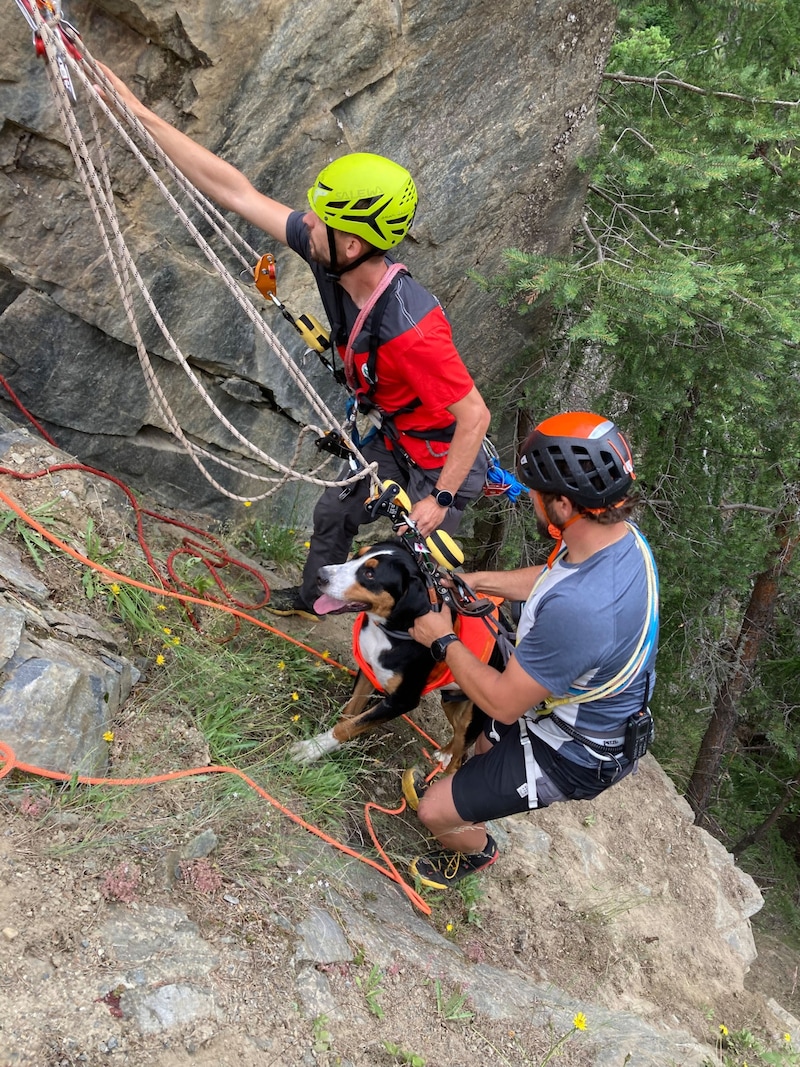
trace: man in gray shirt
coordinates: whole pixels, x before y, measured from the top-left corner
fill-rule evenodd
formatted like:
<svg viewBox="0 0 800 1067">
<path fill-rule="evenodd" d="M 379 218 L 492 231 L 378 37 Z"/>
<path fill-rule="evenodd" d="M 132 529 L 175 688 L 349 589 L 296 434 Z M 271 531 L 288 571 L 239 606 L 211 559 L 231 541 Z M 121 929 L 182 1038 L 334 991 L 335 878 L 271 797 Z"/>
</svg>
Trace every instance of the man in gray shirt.
<svg viewBox="0 0 800 1067">
<path fill-rule="evenodd" d="M 652 727 L 647 704 L 652 689 L 658 636 L 658 575 L 648 543 L 629 519 L 635 503 L 629 492 L 635 477 L 629 444 L 613 422 L 590 412 L 570 412 L 547 419 L 531 433 L 520 451 L 519 475 L 529 488 L 540 531 L 557 540 L 547 565 L 506 572 L 479 572 L 464 576 L 473 590 L 524 603 L 515 650 L 503 672 L 481 662 L 452 634 L 452 618 L 446 609 L 421 616 L 410 631 L 415 640 L 430 647 L 436 659 L 445 660 L 459 686 L 488 717 L 472 758 L 452 776 L 443 776 L 426 787 L 420 772 L 406 771 L 403 784 L 405 796 L 443 848 L 412 860 L 410 871 L 425 886 L 444 889 L 497 860 L 497 845 L 485 829 L 484 821 L 566 800 L 591 798 L 629 773 L 649 742 Z"/>
</svg>

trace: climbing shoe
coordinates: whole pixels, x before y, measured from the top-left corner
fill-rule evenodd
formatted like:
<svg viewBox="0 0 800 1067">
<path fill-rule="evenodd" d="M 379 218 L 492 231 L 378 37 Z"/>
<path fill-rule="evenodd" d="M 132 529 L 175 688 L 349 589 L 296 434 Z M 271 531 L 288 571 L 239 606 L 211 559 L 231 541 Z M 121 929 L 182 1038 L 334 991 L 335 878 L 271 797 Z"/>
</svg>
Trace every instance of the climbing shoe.
<svg viewBox="0 0 800 1067">
<path fill-rule="evenodd" d="M 487 843 L 483 851 L 473 854 L 468 854 L 444 849 L 416 857 L 409 865 L 410 874 L 423 886 L 433 889 L 448 889 L 467 876 L 478 872 L 493 864 L 498 858 L 498 848 L 493 838 L 487 835 Z"/>
<path fill-rule="evenodd" d="M 272 590 L 269 601 L 266 606 L 267 610 L 277 615 L 286 616 L 296 616 L 304 618 L 312 622 L 319 622 L 319 616 L 314 612 L 313 608 L 305 603 L 300 594 L 300 585 L 283 589 Z"/>
<path fill-rule="evenodd" d="M 412 810 L 417 811 L 420 800 L 424 794 L 429 784 L 423 771 L 417 767 L 413 767 L 405 770 L 402 779 L 402 791 L 407 803 Z"/>
</svg>

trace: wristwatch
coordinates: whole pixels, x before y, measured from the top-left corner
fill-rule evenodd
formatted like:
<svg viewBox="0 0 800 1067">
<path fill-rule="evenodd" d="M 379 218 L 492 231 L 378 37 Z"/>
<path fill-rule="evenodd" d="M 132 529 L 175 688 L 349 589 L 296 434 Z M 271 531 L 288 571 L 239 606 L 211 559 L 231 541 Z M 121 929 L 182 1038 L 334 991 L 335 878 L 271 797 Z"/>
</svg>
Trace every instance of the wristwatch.
<svg viewBox="0 0 800 1067">
<path fill-rule="evenodd" d="M 433 641 L 430 647 L 431 654 L 436 662 L 443 662 L 446 657 L 446 650 L 449 645 L 459 640 L 458 636 L 454 633 L 449 633 Z"/>
<path fill-rule="evenodd" d="M 434 487 L 430 495 L 432 495 L 439 506 L 448 508 L 453 505 L 455 497 L 452 493 L 446 490 L 440 490 Z"/>
</svg>

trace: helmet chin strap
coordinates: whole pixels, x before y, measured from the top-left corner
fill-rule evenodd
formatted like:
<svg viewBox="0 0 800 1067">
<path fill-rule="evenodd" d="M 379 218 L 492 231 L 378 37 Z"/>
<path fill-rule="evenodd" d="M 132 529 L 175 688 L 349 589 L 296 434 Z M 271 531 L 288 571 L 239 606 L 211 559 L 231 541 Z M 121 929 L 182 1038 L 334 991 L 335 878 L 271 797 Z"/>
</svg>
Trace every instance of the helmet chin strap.
<svg viewBox="0 0 800 1067">
<path fill-rule="evenodd" d="M 354 261 L 342 267 L 338 266 L 338 260 L 335 241 L 335 229 L 326 224 L 330 261 L 330 265 L 326 272 L 329 279 L 333 281 L 339 281 L 342 275 L 353 270 L 367 260 L 378 255 L 385 255 L 381 249 L 372 249 L 364 253 Z"/>
<path fill-rule="evenodd" d="M 559 526 L 552 523 L 548 523 L 548 533 L 556 542 L 548 558 L 547 563 L 548 569 L 552 568 L 554 562 L 561 549 L 563 542 L 563 534 L 566 529 L 584 516 L 579 511 L 566 521 L 563 525 Z"/>
</svg>

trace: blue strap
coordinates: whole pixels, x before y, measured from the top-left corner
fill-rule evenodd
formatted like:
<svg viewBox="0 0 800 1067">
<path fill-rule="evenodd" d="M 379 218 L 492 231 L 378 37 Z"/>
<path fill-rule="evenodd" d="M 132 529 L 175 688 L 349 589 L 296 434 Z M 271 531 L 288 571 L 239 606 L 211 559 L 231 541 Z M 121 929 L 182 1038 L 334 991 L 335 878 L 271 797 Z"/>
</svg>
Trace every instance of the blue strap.
<svg viewBox="0 0 800 1067">
<path fill-rule="evenodd" d="M 486 474 L 486 484 L 503 486 L 503 492 L 511 502 L 515 502 L 521 494 L 526 493 L 526 487 L 515 478 L 513 474 L 502 468 L 497 459 L 491 456 Z"/>
</svg>

